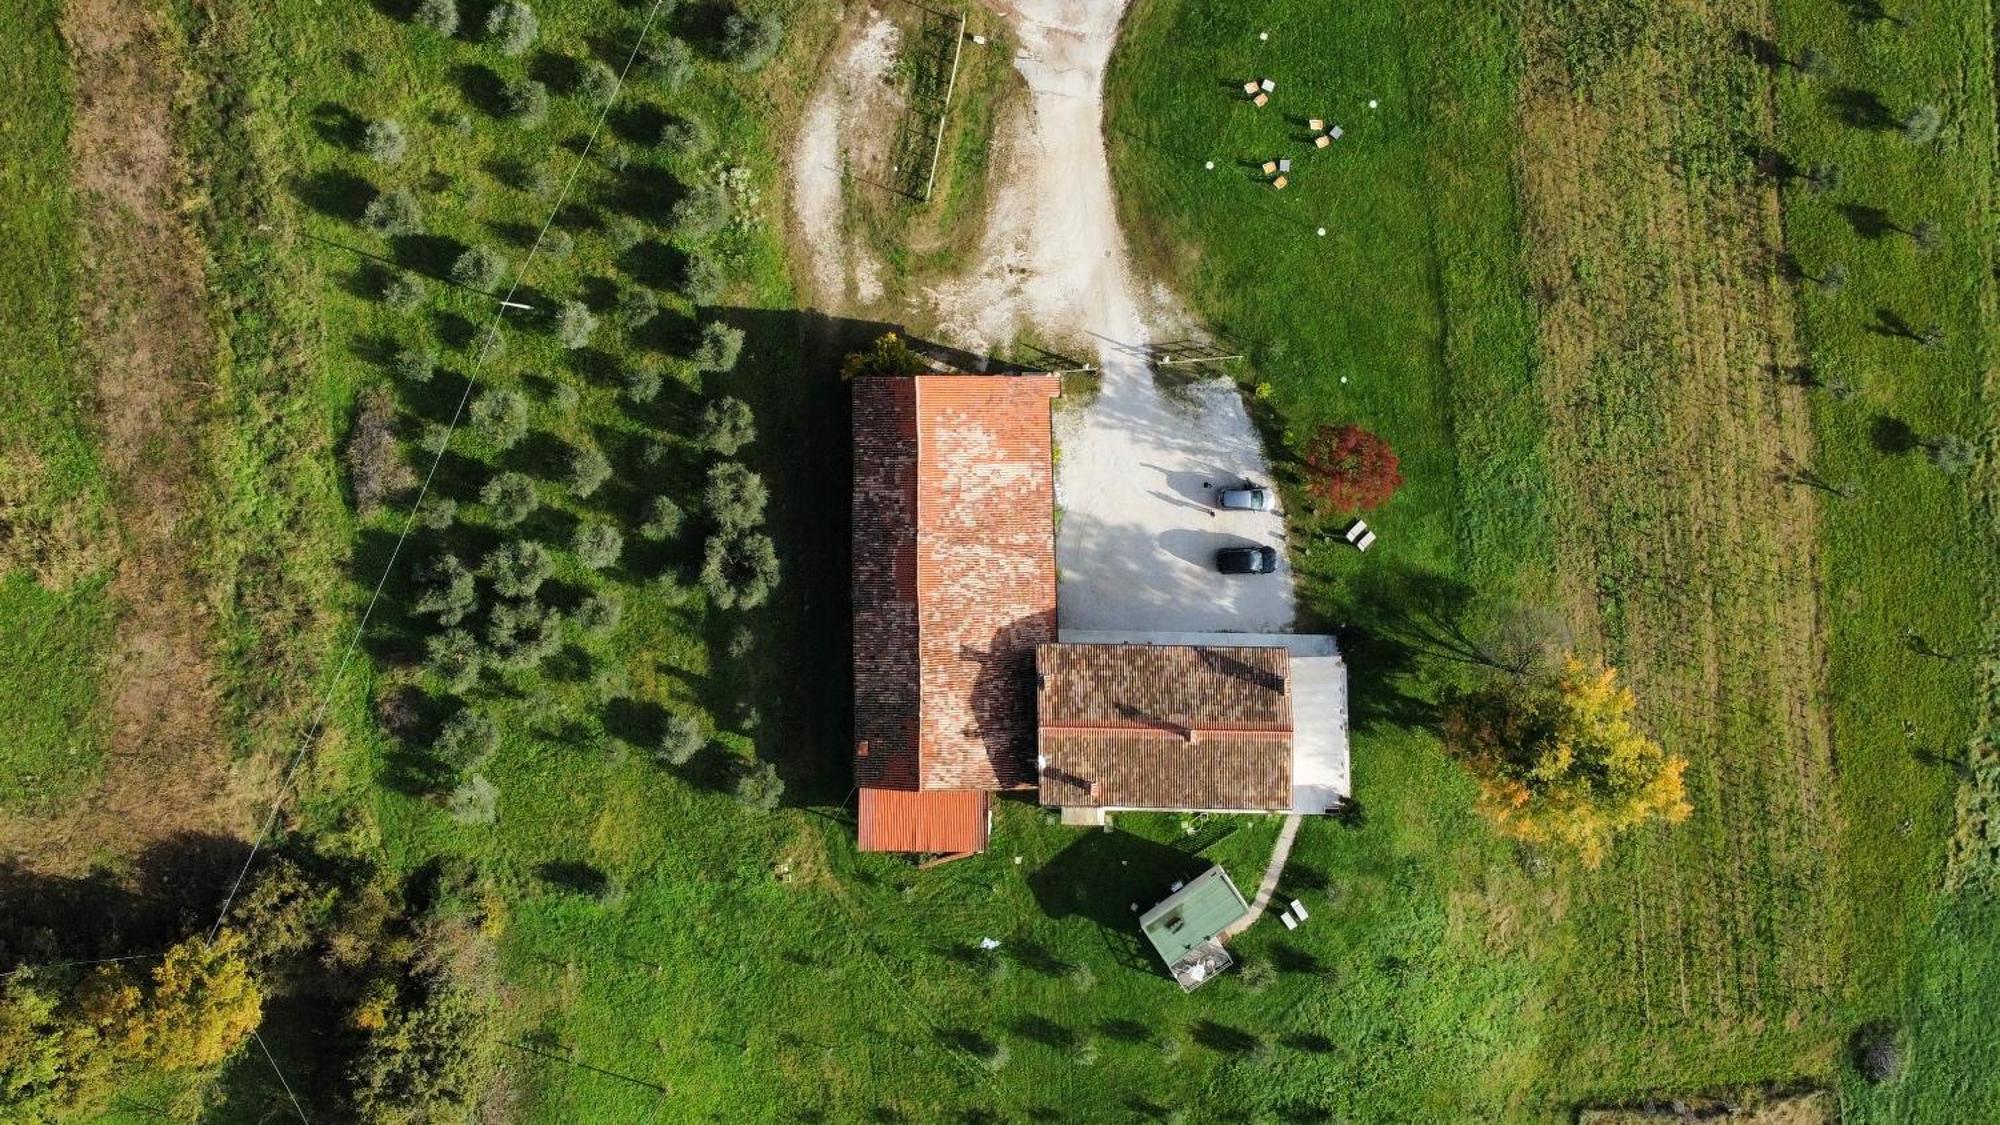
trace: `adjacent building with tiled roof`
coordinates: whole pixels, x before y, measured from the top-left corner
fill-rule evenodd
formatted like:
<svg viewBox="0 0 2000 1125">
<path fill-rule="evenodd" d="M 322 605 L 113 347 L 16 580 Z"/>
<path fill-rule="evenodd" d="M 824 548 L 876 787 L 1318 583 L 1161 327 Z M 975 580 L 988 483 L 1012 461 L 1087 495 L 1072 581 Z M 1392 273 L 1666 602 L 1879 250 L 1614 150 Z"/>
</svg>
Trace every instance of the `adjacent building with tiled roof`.
<svg viewBox="0 0 2000 1125">
<path fill-rule="evenodd" d="M 983 793 L 1034 785 L 1033 651 L 1055 639 L 1056 586 L 1050 410 L 1061 385 L 1055 376 L 928 375 L 856 380 L 853 386 L 854 477 L 852 523 L 856 780 L 860 787 L 863 849 L 957 853 L 983 849 L 988 808 Z M 982 799 L 926 795 L 980 792 Z"/>
<path fill-rule="evenodd" d="M 1159 809 L 1221 811 L 1290 810 L 1293 806 L 1293 718 L 1290 651 L 1281 647 L 1101 644 L 1050 644 L 1037 653 L 1039 789 L 1042 804 L 1069 809 Z"/>
</svg>

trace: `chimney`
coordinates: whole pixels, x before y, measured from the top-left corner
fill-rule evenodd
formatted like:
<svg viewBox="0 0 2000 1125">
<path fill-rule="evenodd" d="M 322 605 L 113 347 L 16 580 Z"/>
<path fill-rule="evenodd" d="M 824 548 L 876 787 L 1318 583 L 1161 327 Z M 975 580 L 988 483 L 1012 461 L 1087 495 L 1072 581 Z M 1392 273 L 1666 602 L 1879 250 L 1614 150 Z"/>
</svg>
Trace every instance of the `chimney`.
<svg viewBox="0 0 2000 1125">
<path fill-rule="evenodd" d="M 858 742 L 855 755 L 859 758 L 867 758 L 869 755 L 869 741 L 864 739 Z"/>
<path fill-rule="evenodd" d="M 1199 730 L 1191 726 L 1186 729 L 1185 736 L 1185 741 L 1191 746 L 1200 744 L 1201 738 L 1201 734 Z"/>
<path fill-rule="evenodd" d="M 1103 787 L 1100 781 L 1092 780 L 1089 786 L 1089 795 L 1093 800 L 1100 799 L 1103 795 Z"/>
</svg>

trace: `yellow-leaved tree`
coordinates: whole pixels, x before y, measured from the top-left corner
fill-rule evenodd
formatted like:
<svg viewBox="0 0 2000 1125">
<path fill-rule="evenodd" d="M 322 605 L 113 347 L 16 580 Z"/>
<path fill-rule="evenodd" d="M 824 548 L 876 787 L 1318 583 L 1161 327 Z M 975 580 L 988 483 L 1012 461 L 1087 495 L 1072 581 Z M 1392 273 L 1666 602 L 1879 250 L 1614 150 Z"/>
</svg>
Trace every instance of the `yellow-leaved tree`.
<svg viewBox="0 0 2000 1125">
<path fill-rule="evenodd" d="M 1618 834 L 1651 821 L 1679 822 L 1690 814 L 1683 781 L 1686 760 L 1668 753 L 1633 724 L 1634 695 L 1619 683 L 1615 668 L 1589 665 L 1570 655 L 1555 675 L 1504 679 L 1452 695 L 1446 702 L 1444 728 L 1448 749 L 1465 764 L 1480 785 L 1480 806 L 1507 836 L 1573 851 L 1587 866 L 1598 866 Z"/>
</svg>

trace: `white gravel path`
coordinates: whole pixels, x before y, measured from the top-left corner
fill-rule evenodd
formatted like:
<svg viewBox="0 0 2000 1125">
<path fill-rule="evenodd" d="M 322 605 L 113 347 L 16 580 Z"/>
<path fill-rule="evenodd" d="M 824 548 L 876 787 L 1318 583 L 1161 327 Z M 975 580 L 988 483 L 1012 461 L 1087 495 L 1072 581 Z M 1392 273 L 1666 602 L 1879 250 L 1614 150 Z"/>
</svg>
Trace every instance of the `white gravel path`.
<svg viewBox="0 0 2000 1125">
<path fill-rule="evenodd" d="M 1005 6 L 1023 43 L 1017 65 L 1033 93 L 1029 175 L 1015 177 L 1010 195 L 1026 198 L 1019 262 L 1033 279 L 1025 311 L 1036 326 L 1065 326 L 1096 342 L 1102 388 L 1086 411 L 1065 414 L 1057 434 L 1061 452 L 1057 489 L 1063 514 L 1058 541 L 1060 627 L 1067 629 L 1276 632 L 1290 630 L 1295 615 L 1292 582 L 1287 566 L 1268 576 L 1222 576 L 1212 566 L 1220 546 L 1261 542 L 1283 548 L 1283 519 L 1275 513 L 1218 512 L 1211 503 L 1213 488 L 1271 477 L 1256 434 L 1235 388 L 1221 380 L 1190 386 L 1168 397 L 1154 381 L 1148 360 L 1150 324 L 1173 315 L 1141 294 L 1118 221 L 1103 140 L 1103 76 L 1125 5 L 1109 0 L 1017 0 Z M 999 213 L 1012 214 L 1019 205 L 1003 198 Z"/>
</svg>

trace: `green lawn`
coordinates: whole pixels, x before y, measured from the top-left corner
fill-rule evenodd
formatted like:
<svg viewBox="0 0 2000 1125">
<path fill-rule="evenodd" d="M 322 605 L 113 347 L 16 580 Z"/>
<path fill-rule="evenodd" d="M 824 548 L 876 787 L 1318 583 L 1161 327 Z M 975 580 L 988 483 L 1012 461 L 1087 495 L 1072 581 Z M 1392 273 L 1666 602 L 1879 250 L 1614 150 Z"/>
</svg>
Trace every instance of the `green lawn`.
<svg viewBox="0 0 2000 1125">
<path fill-rule="evenodd" d="M 77 367 L 76 210 L 69 182 L 70 81 L 52 4 L 29 0 L 10 6 L 21 30 L 0 47 L 0 78 L 11 92 L 9 120 L 0 135 L 12 138 L 9 159 L 0 163 L 0 228 L 9 232 L 0 249 L 0 346 L 10 359 L 0 398 L 0 555 L 0 682 L 10 734 L 0 754 L 0 805 L 45 808 L 94 776 L 101 750 L 93 705 L 98 689 L 97 645 L 103 637 L 102 582 L 91 577 L 102 565 L 101 523 L 105 486 L 83 408 L 88 383 Z"/>
</svg>

